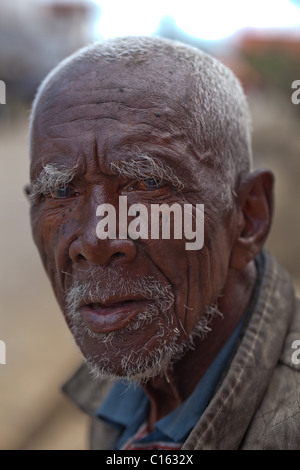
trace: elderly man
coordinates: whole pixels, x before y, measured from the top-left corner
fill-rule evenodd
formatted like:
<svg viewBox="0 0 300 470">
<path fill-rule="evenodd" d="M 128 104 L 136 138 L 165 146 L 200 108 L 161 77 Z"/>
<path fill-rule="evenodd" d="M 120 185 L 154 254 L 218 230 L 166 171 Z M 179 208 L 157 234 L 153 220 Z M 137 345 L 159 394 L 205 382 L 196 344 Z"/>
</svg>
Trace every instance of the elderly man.
<svg viewBox="0 0 300 470">
<path fill-rule="evenodd" d="M 238 81 L 225 66 L 201 51 L 167 40 L 140 37 L 115 39 L 84 48 L 63 62 L 49 74 L 38 91 L 31 114 L 31 184 L 27 191 L 31 201 L 31 216 L 33 236 L 65 319 L 86 361 L 63 388 L 92 418 L 91 447 L 96 449 L 300 449 L 299 366 L 292 361 L 292 342 L 300 337 L 299 316 L 290 279 L 274 258 L 262 248 L 270 228 L 273 204 L 272 196 L 273 176 L 268 170 L 251 171 L 251 146 L 247 103 Z M 150 225 L 143 226 L 142 213 L 151 219 L 151 207 L 163 204 L 170 212 L 160 213 L 159 224 L 169 221 L 170 237 L 151 236 Z M 192 216 L 192 232 L 181 226 L 182 237 L 172 209 L 174 203 Z M 201 237 L 201 224 L 195 228 L 202 207 L 203 244 L 187 247 L 187 233 Z M 135 219 L 135 230 L 128 228 Z"/>
</svg>

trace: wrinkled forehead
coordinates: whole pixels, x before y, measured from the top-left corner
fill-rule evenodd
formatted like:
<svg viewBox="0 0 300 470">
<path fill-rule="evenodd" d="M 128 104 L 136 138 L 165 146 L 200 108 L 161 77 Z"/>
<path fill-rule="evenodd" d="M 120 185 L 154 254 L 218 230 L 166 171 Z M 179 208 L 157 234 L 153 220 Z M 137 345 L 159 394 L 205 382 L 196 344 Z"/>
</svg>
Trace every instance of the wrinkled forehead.
<svg viewBox="0 0 300 470">
<path fill-rule="evenodd" d="M 87 106 L 96 108 L 106 103 L 116 107 L 123 105 L 133 109 L 161 108 L 165 107 L 181 115 L 184 123 L 183 111 L 188 112 L 189 103 L 192 99 L 193 80 L 188 71 L 178 68 L 178 64 L 164 55 L 163 57 L 144 60 L 131 58 L 130 61 L 120 59 L 107 62 L 101 59 L 93 63 L 89 60 L 84 60 L 70 64 L 53 76 L 44 88 L 37 103 L 33 125 L 33 130 L 38 122 L 46 120 L 48 125 L 51 118 L 54 122 L 60 113 L 65 113 L 66 117 L 77 108 L 83 115 Z"/>
<path fill-rule="evenodd" d="M 32 172 L 38 171 L 40 164 L 49 162 L 57 154 L 56 149 L 62 149 L 61 155 L 70 150 L 83 154 L 94 145 L 92 141 L 96 135 L 98 156 L 103 162 L 108 154 L 117 156 L 118 146 L 122 150 L 127 145 L 143 147 L 142 151 L 158 154 L 160 149 L 172 152 L 172 158 L 178 160 L 178 155 L 186 155 L 190 143 L 191 121 L 188 117 L 190 113 L 192 81 L 187 72 L 179 72 L 176 64 L 166 58 L 158 60 L 150 60 L 137 64 L 120 60 L 111 62 L 83 63 L 76 64 L 67 71 L 57 74 L 45 88 L 37 104 L 32 129 L 31 140 Z"/>
</svg>

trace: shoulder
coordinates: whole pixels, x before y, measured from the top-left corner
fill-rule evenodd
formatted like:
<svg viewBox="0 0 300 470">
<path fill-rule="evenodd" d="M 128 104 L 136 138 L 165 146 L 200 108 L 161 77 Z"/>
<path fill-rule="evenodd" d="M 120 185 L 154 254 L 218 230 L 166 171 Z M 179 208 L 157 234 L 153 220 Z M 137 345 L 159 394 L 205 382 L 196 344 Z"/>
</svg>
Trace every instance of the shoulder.
<svg viewBox="0 0 300 470">
<path fill-rule="evenodd" d="M 62 391 L 84 412 L 92 416 L 94 416 L 97 409 L 104 398 L 109 392 L 112 387 L 114 382 L 110 381 L 94 379 L 86 365 L 82 364 L 76 371 L 62 386 Z"/>
<path fill-rule="evenodd" d="M 284 341 L 283 349 L 276 367 L 270 374 L 270 378 L 269 385 L 262 401 L 254 417 L 243 446 L 244 449 L 252 449 L 254 448 L 266 450 L 278 449 L 287 450 L 295 450 L 300 448 L 300 301 L 296 299 L 294 314 L 291 323 Z"/>
</svg>

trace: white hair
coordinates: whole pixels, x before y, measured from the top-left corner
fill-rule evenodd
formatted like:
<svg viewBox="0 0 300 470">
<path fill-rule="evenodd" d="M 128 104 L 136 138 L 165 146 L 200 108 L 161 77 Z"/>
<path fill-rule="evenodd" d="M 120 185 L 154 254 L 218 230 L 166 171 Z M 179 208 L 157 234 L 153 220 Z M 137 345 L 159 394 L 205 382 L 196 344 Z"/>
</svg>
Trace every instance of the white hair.
<svg viewBox="0 0 300 470">
<path fill-rule="evenodd" d="M 159 160 L 155 160 L 151 157 L 147 155 L 140 154 L 137 152 L 137 156 L 128 161 L 121 161 L 119 164 L 111 163 L 111 168 L 115 173 L 123 176 L 128 177 L 134 180 L 141 180 L 145 179 L 150 176 L 155 179 L 157 183 L 161 182 L 166 181 L 170 182 L 173 186 L 179 190 L 183 190 L 184 185 L 170 167 Z"/>
<path fill-rule="evenodd" d="M 34 181 L 32 182 L 30 196 L 29 194 L 30 200 L 34 202 L 38 200 L 38 197 L 42 195 L 46 197 L 50 196 L 52 192 L 58 189 L 66 189 L 67 185 L 71 182 L 74 177 L 76 173 L 76 169 L 77 165 L 71 168 L 63 167 L 65 168 L 57 168 L 57 166 L 53 164 L 49 163 L 50 164 L 43 165 L 43 169 Z"/>
<path fill-rule="evenodd" d="M 251 170 L 252 162 L 250 118 L 246 97 L 238 80 L 232 72 L 218 60 L 198 49 L 173 41 L 156 37 L 123 37 L 95 43 L 81 49 L 60 63 L 43 81 L 38 91 L 33 104 L 30 122 L 31 131 L 37 110 L 43 99 L 48 96 L 47 92 L 53 90 L 59 81 L 69 78 L 79 66 L 90 65 L 101 73 L 100 64 L 104 62 L 122 61 L 128 67 L 138 67 L 142 64 L 160 59 L 162 63 L 161 75 L 164 73 L 163 65 L 166 60 L 171 61 L 176 64 L 176 69 L 190 75 L 192 79 L 192 85 L 189 90 L 191 97 L 188 104 L 182 103 L 189 115 L 188 124 L 188 132 L 192 142 L 197 146 L 197 152 L 200 156 L 199 163 L 206 169 L 213 170 L 212 176 L 216 195 L 227 207 L 231 206 L 235 187 L 240 176 L 247 173 Z"/>
</svg>

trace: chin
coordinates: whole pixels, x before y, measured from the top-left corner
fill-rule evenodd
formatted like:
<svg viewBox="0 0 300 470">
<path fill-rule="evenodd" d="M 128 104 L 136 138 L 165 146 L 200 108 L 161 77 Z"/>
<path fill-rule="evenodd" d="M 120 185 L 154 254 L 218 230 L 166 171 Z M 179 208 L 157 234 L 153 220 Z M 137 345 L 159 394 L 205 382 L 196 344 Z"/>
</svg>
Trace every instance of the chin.
<svg viewBox="0 0 300 470">
<path fill-rule="evenodd" d="M 189 336 L 181 330 L 174 326 L 172 318 L 157 309 L 150 314 L 149 310 L 142 313 L 135 322 L 130 323 L 124 329 L 113 331 L 109 333 L 96 333 L 87 328 L 77 315 L 77 321 L 70 327 L 75 340 L 83 355 L 93 377 L 109 380 L 125 379 L 131 382 L 145 383 L 152 378 L 162 376 L 172 369 L 175 365 L 190 349 L 194 349 L 196 338 L 203 339 L 210 330 L 210 324 L 212 319 L 218 312 L 215 306 L 206 309 L 205 314 L 200 318 Z"/>
<path fill-rule="evenodd" d="M 96 380 L 101 380 L 112 381 L 124 379 L 131 383 L 145 383 L 156 377 L 162 376 L 170 369 L 172 362 L 173 364 L 172 357 L 161 352 L 157 356 L 156 360 L 152 356 L 142 358 L 138 361 L 131 361 L 129 357 L 123 356 L 120 364 L 104 364 L 103 361 L 97 361 L 94 359 L 86 359 L 85 362 L 92 376 Z"/>
</svg>

